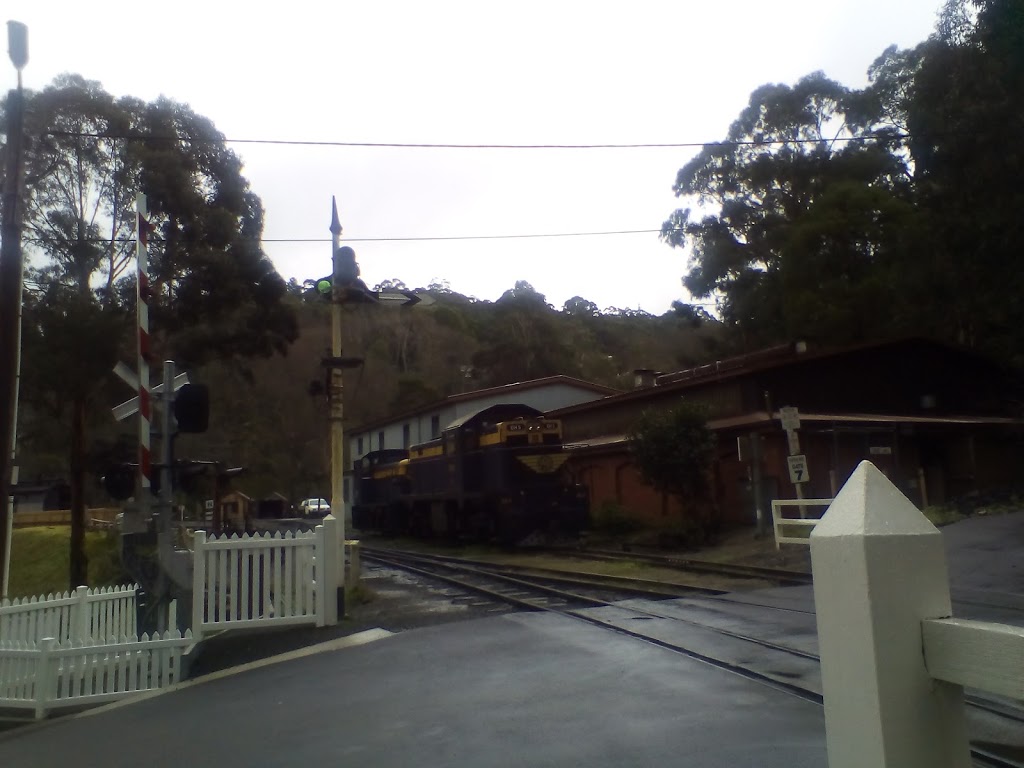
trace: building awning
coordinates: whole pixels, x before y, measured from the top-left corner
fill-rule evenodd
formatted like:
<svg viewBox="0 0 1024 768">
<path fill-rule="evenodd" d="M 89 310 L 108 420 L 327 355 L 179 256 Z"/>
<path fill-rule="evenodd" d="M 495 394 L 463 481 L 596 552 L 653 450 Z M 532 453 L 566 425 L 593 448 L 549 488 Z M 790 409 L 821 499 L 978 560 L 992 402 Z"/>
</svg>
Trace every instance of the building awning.
<svg viewBox="0 0 1024 768">
<path fill-rule="evenodd" d="M 951 415 L 939 416 L 889 414 L 809 413 L 800 412 L 799 417 L 801 423 L 810 422 L 817 424 L 883 425 L 897 426 L 902 425 L 959 425 L 982 426 L 1011 426 L 1024 427 L 1024 419 L 994 416 Z M 774 424 L 780 426 L 781 414 L 777 411 L 771 414 L 765 411 L 759 411 L 728 418 L 709 421 L 710 428 L 715 431 L 745 427 L 756 427 Z"/>
<path fill-rule="evenodd" d="M 941 426 L 1004 426 L 1024 428 L 1024 420 L 1005 417 L 987 416 L 929 416 L 909 415 L 800 413 L 801 426 L 808 423 L 820 428 L 831 425 L 872 426 L 930 425 Z M 728 418 L 711 420 L 708 426 L 714 431 L 771 427 L 781 430 L 779 412 L 759 411 Z M 625 434 L 608 434 L 577 440 L 565 444 L 565 449 L 574 453 L 583 453 L 626 450 L 630 438 Z"/>
</svg>

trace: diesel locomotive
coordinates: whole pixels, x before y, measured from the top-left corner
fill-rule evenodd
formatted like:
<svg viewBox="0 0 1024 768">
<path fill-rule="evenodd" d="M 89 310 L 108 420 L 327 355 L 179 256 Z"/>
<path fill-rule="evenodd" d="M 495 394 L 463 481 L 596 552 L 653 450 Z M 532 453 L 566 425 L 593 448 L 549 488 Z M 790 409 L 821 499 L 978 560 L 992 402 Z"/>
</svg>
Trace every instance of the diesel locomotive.
<svg viewBox="0 0 1024 768">
<path fill-rule="evenodd" d="M 426 537 L 470 538 L 514 543 L 534 533 L 572 535 L 585 528 L 588 518 L 588 500 L 585 486 L 573 483 L 563 468 L 568 456 L 562 440 L 561 422 L 544 417 L 540 411 L 523 404 L 497 404 L 461 418 L 447 426 L 438 438 L 403 449 L 387 449 L 370 452 L 357 461 L 354 468 L 352 523 L 358 530 Z"/>
</svg>

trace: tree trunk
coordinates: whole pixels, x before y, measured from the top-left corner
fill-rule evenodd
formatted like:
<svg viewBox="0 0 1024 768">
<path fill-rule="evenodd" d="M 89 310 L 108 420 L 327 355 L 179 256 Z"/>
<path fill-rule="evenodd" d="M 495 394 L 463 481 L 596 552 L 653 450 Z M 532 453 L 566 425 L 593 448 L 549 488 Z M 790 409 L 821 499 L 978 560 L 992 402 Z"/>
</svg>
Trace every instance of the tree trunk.
<svg viewBox="0 0 1024 768">
<path fill-rule="evenodd" d="M 86 521 L 85 486 L 85 443 L 86 421 L 86 400 L 84 396 L 79 395 L 74 398 L 72 409 L 72 422 L 70 463 L 71 527 L 69 583 L 70 590 L 82 585 L 88 585 L 87 574 L 87 559 L 85 551 L 85 525 Z"/>
</svg>

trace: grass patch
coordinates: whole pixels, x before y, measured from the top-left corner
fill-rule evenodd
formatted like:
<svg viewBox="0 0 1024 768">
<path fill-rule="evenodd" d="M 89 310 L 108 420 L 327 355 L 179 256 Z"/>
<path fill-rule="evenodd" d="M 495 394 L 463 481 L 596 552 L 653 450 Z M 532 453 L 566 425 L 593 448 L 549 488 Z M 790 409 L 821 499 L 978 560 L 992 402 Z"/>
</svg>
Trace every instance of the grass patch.
<svg viewBox="0 0 1024 768">
<path fill-rule="evenodd" d="M 14 529 L 12 538 L 9 595 L 13 597 L 26 597 L 66 591 L 78 585 L 69 585 L 70 541 L 70 526 L 43 526 Z M 85 548 L 88 561 L 88 586 L 95 587 L 125 583 L 128 579 L 120 565 L 119 552 L 119 534 L 111 531 L 87 531 L 85 535 Z"/>
<path fill-rule="evenodd" d="M 370 587 L 366 585 L 361 580 L 353 585 L 346 585 L 346 600 L 349 605 L 364 605 L 370 603 L 376 598 L 376 594 Z"/>
</svg>

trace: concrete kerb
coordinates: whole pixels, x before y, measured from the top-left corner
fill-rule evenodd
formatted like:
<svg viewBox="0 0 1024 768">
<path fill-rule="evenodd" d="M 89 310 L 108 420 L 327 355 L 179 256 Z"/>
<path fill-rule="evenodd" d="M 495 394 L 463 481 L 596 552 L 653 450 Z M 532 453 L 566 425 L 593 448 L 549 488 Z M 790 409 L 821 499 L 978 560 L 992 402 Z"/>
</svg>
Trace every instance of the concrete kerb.
<svg viewBox="0 0 1024 768">
<path fill-rule="evenodd" d="M 0 732 L 0 742 L 22 735 L 40 728 L 45 728 L 66 720 L 86 717 L 113 710 L 172 692 L 185 689 L 257 669 L 322 653 L 360 646 L 392 636 L 394 632 L 380 628 L 373 628 L 346 636 L 207 674 L 196 678 L 180 682 L 162 689 L 143 692 L 125 699 L 64 716 L 30 723 L 22 727 Z"/>
</svg>

